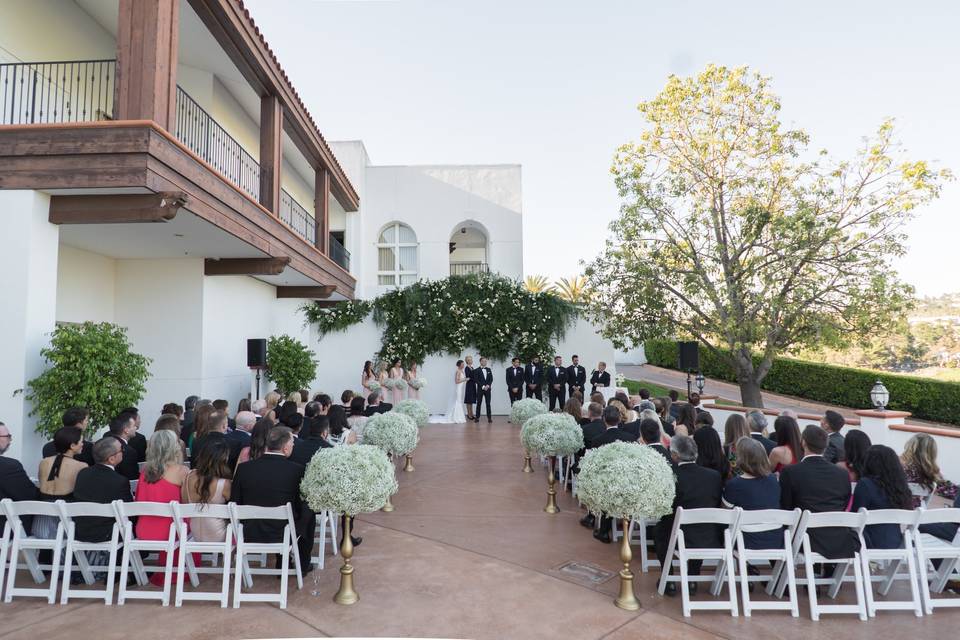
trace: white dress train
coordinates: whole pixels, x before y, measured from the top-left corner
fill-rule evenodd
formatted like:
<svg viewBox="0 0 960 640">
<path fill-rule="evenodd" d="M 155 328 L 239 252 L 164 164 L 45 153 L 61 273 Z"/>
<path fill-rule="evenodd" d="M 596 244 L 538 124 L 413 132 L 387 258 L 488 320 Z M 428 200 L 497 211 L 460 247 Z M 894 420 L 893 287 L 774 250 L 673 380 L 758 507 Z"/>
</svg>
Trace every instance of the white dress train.
<svg viewBox="0 0 960 640">
<path fill-rule="evenodd" d="M 458 381 L 459 369 L 454 374 L 454 387 L 452 397 L 446 414 L 437 416 L 431 416 L 430 423 L 465 424 L 467 420 L 465 415 L 463 402 L 465 394 L 466 382 L 466 377 Z"/>
</svg>

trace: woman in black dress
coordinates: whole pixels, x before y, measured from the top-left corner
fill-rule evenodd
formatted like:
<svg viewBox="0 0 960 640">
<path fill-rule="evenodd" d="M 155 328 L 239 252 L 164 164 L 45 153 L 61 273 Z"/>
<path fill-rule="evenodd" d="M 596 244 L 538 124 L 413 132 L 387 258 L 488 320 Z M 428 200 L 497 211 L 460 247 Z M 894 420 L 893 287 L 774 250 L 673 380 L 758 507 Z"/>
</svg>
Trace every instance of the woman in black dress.
<svg viewBox="0 0 960 640">
<path fill-rule="evenodd" d="M 464 403 L 466 416 L 468 420 L 474 420 L 474 408 L 477 398 L 477 387 L 473 373 L 473 357 L 469 355 L 465 357 L 464 374 L 466 378 L 466 386 L 464 392 Z"/>
</svg>

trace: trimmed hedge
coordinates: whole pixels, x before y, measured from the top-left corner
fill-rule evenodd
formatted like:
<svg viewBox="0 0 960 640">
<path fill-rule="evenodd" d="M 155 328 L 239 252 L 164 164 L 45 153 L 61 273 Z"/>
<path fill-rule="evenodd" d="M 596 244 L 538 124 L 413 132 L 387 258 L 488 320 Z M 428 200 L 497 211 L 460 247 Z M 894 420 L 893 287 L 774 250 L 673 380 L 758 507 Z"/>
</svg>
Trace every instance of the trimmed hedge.
<svg viewBox="0 0 960 640">
<path fill-rule="evenodd" d="M 790 358 L 777 357 L 761 386 L 764 390 L 826 403 L 855 408 L 870 408 L 869 392 L 876 380 L 881 380 L 890 392 L 890 409 L 908 411 L 918 418 L 960 425 L 960 383 L 803 361 Z M 647 360 L 652 365 L 673 369 L 678 369 L 678 350 L 676 342 L 663 340 L 647 340 L 644 345 Z M 736 383 L 735 371 L 717 356 L 701 345 L 699 354 L 702 373 L 706 376 Z"/>
</svg>

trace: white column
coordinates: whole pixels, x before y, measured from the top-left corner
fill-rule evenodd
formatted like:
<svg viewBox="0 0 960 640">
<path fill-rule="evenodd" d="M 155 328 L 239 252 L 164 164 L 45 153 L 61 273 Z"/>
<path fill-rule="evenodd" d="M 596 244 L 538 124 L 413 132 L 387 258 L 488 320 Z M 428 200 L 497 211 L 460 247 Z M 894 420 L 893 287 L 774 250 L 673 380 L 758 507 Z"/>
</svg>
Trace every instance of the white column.
<svg viewBox="0 0 960 640">
<path fill-rule="evenodd" d="M 28 416 L 32 406 L 25 399 L 27 382 L 44 371 L 44 361 L 39 351 L 49 343 L 50 333 L 55 329 L 59 227 L 48 222 L 49 196 L 36 191 L 0 191 L 0 219 L 5 240 L 0 256 L 0 298 L 3 302 L 0 318 L 0 334 L 3 340 L 3 357 L 0 369 L 0 420 L 7 425 L 13 437 L 11 447 L 5 455 L 20 459 L 30 474 L 35 474 L 44 439 L 33 431 L 37 420 Z"/>
<path fill-rule="evenodd" d="M 902 451 L 902 442 L 906 439 L 893 431 L 889 427 L 904 425 L 905 419 L 911 415 L 909 412 L 896 411 L 858 410 L 854 412 L 860 418 L 860 427 L 870 438 L 872 444 L 881 444 L 890 446 L 899 453 Z"/>
</svg>

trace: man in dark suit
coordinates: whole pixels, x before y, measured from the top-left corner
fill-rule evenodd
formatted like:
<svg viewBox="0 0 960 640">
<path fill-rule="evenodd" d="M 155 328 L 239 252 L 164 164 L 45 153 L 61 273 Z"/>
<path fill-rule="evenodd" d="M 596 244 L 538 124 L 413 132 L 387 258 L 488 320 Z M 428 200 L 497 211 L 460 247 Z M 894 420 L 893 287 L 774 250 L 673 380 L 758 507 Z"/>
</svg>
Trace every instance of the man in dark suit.
<svg viewBox="0 0 960 640">
<path fill-rule="evenodd" d="M 804 455 L 799 463 L 785 467 L 780 473 L 781 499 L 781 509 L 788 510 L 798 508 L 815 513 L 847 510 L 851 493 L 848 472 L 823 458 L 828 439 L 826 432 L 820 426 L 810 425 L 803 430 L 801 441 Z M 859 537 L 853 529 L 828 527 L 809 531 L 812 550 L 828 558 L 849 558 L 860 549 Z"/>
<path fill-rule="evenodd" d="M 530 363 L 525 367 L 524 378 L 526 385 L 526 398 L 535 397 L 542 401 L 543 368 L 540 362 L 539 356 L 534 356 Z"/>
<path fill-rule="evenodd" d="M 565 402 L 566 386 L 566 369 L 562 366 L 562 356 L 556 356 L 554 360 L 554 365 L 548 368 L 546 372 L 547 376 L 549 403 L 550 412 L 556 409 L 562 411 Z"/>
<path fill-rule="evenodd" d="M 75 502 L 91 502 L 105 504 L 118 500 L 128 502 L 132 501 L 129 480 L 114 469 L 122 462 L 124 454 L 121 442 L 118 438 L 106 436 L 94 444 L 93 450 L 95 465 L 81 470 L 77 476 L 73 496 Z M 115 519 L 106 517 L 76 517 L 76 539 L 87 542 L 102 542 L 110 540 L 112 529 Z"/>
<path fill-rule="evenodd" d="M 693 438 L 686 436 L 674 436 L 671 441 L 671 455 L 676 464 L 676 491 L 673 507 L 674 514 L 679 506 L 685 509 L 708 508 L 720 507 L 722 492 L 722 482 L 720 474 L 715 470 L 697 465 L 696 461 L 698 450 Z M 716 525 L 708 524 L 687 525 L 683 528 L 686 543 L 689 548 L 718 547 L 722 545 L 722 532 Z M 664 570 L 671 571 L 666 558 L 675 515 L 671 514 L 662 518 L 655 526 L 654 531 L 655 553 Z M 690 575 L 699 575 L 703 562 L 698 560 L 690 560 L 688 566 Z M 676 583 L 668 582 L 665 594 L 672 596 L 676 594 Z M 691 586 L 691 594 L 696 592 L 695 582 Z"/>
<path fill-rule="evenodd" d="M 579 355 L 572 355 L 572 363 L 566 370 L 566 377 L 569 393 L 569 397 L 573 397 L 574 393 L 580 392 L 582 400 L 585 395 L 586 374 L 584 366 L 579 365 Z"/>
<path fill-rule="evenodd" d="M 229 417 L 229 402 L 224 399 L 218 399 L 213 401 L 212 405 L 216 411 L 221 412 L 227 415 L 227 426 L 228 432 L 234 430 L 236 427 L 235 419 Z"/>
<path fill-rule="evenodd" d="M 370 417 L 374 415 L 388 412 L 393 408 L 392 404 L 382 401 L 380 391 L 372 391 L 367 398 L 367 405 L 364 411 L 365 416 Z"/>
<path fill-rule="evenodd" d="M 828 433 L 828 444 L 823 457 L 829 462 L 834 464 L 845 459 L 844 446 L 844 437 L 841 432 L 845 424 L 845 420 L 842 415 L 837 412 L 831 410 L 827 410 L 821 420 L 820 426 Z"/>
<path fill-rule="evenodd" d="M 486 400 L 486 411 L 488 423 L 492 423 L 492 411 L 491 404 L 493 375 L 486 357 L 480 356 L 479 367 L 472 372 L 476 383 L 476 396 L 477 400 L 474 415 L 474 422 L 479 422 L 480 418 L 482 405 Z"/>
<path fill-rule="evenodd" d="M 293 449 L 290 455 L 289 460 L 305 467 L 309 464 L 314 455 L 322 448 L 333 447 L 329 443 L 324 440 L 318 439 L 312 439 L 308 437 L 310 431 L 304 432 L 302 427 L 306 422 L 306 418 L 296 427 L 291 427 L 293 438 Z"/>
<path fill-rule="evenodd" d="M 641 419 L 638 419 L 632 422 L 624 423 L 620 426 L 621 429 L 634 436 L 639 440 L 641 436 L 640 425 L 641 427 Z"/>
<path fill-rule="evenodd" d="M 110 422 L 109 431 L 105 437 L 112 437 L 119 441 L 121 445 L 122 457 L 121 461 L 115 465 L 116 471 L 129 480 L 137 480 L 139 476 L 139 465 L 138 454 L 129 444 L 130 440 L 136 433 L 136 422 L 133 414 L 127 413 L 121 413 Z"/>
<path fill-rule="evenodd" d="M 618 441 L 629 442 L 636 442 L 636 437 L 620 428 L 620 413 L 616 407 L 608 406 L 603 409 L 603 419 L 605 430 L 598 435 L 592 438 L 587 448 L 592 449 Z M 594 538 L 605 543 L 611 543 L 611 531 L 612 519 L 604 516 L 601 520 L 599 529 L 593 533 Z M 586 523 L 590 520 L 582 519 L 580 523 L 586 526 L 593 526 Z"/>
<path fill-rule="evenodd" d="M 84 408 L 70 408 L 62 415 L 62 423 L 64 427 L 73 427 L 85 431 L 89 423 L 89 412 Z M 94 464 L 92 453 L 93 444 L 90 440 L 83 439 L 83 447 L 80 454 L 76 455 L 75 459 L 90 465 Z M 42 449 L 42 457 L 44 458 L 57 455 L 57 453 L 54 442 L 52 441 L 45 443 Z"/>
<path fill-rule="evenodd" d="M 511 407 L 515 401 L 523 398 L 524 378 L 524 370 L 520 367 L 520 358 L 514 357 L 510 367 L 506 369 L 506 381 Z"/>
<path fill-rule="evenodd" d="M 129 446 L 134 449 L 137 455 L 137 463 L 146 461 L 147 438 L 140 433 L 141 421 L 141 417 L 137 407 L 127 407 L 120 413 L 127 413 L 132 415 L 134 420 L 136 429 L 128 442 Z"/>
<path fill-rule="evenodd" d="M 288 459 L 294 448 L 293 434 L 288 427 L 275 427 L 268 433 L 265 453 L 260 458 L 238 465 L 231 489 L 231 499 L 238 504 L 275 507 L 291 503 L 298 540 L 297 545 L 304 573 L 312 570 L 310 563 L 316 521 L 315 514 L 301 501 L 300 486 L 305 470 L 303 466 Z M 256 542 L 275 542 L 282 539 L 285 522 L 273 520 L 248 520 L 243 523 L 245 540 Z"/>
<path fill-rule="evenodd" d="M 661 426 L 659 421 L 650 418 L 640 421 L 640 433 L 643 444 L 649 447 L 664 457 L 668 464 L 673 468 L 675 464 L 671 454 L 667 448 L 661 442 Z"/>
<path fill-rule="evenodd" d="M 759 410 L 751 410 L 745 415 L 751 434 L 751 438 L 761 443 L 765 450 L 768 456 L 772 450 L 776 447 L 776 443 L 763 435 L 763 431 L 767 428 L 768 422 L 763 412 Z"/>
<path fill-rule="evenodd" d="M 257 415 L 250 411 L 241 411 L 236 415 L 235 422 L 236 427 L 233 431 L 229 431 L 224 435 L 230 447 L 229 468 L 235 469 L 240 455 L 244 447 L 250 446 L 251 432 L 257 421 Z"/>
<path fill-rule="evenodd" d="M 39 498 L 38 490 L 26 473 L 20 461 L 13 458 L 9 458 L 2 456 L 8 449 L 12 441 L 12 435 L 9 429 L 4 423 L 0 422 L 0 499 L 8 498 L 14 501 L 34 500 Z M 0 534 L 1 536 L 6 520 L 4 516 L 0 514 Z M 28 521 L 24 517 L 24 525 L 28 532 L 32 522 L 32 518 Z"/>
<path fill-rule="evenodd" d="M 611 385 L 611 380 L 610 373 L 606 371 L 606 362 L 598 362 L 598 369 L 594 370 L 591 375 L 590 382 L 592 386 L 591 393 L 596 393 L 601 388 L 609 388 Z"/>
</svg>

